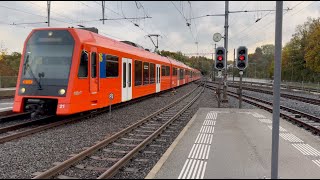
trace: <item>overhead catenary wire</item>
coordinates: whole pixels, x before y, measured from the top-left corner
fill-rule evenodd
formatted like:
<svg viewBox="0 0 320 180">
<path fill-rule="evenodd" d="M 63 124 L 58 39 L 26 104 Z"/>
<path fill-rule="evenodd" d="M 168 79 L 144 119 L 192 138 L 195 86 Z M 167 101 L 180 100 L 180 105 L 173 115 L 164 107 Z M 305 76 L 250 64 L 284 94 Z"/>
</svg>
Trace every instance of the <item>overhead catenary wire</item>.
<svg viewBox="0 0 320 180">
<path fill-rule="evenodd" d="M 268 26 L 276 20 L 274 19 L 272 20 L 268 23 L 262 27 L 257 30 L 265 30 L 270 28 L 271 27 L 273 26 Z M 248 34 L 238 39 L 240 40 L 245 39 L 243 38 L 250 36 L 248 35 L 253 35 L 251 34 L 248 33 Z M 285 18 L 289 16 L 284 16 L 290 11 L 286 11 L 285 13 L 284 11 L 283 18 Z M 296 4 L 292 9 L 291 7 L 292 10 L 296 7 L 302 3 L 303 2 Z M 308 6 L 312 4 L 311 2 Z"/>
</svg>

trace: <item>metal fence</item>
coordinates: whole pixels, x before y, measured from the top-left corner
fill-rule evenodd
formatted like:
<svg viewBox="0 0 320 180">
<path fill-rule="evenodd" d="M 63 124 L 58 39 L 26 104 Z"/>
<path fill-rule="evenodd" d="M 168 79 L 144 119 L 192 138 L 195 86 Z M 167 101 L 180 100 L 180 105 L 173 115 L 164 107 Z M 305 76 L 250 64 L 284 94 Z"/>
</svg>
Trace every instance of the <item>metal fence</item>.
<svg viewBox="0 0 320 180">
<path fill-rule="evenodd" d="M 17 76 L 0 76 L 0 88 L 5 88 L 16 87 Z"/>
</svg>

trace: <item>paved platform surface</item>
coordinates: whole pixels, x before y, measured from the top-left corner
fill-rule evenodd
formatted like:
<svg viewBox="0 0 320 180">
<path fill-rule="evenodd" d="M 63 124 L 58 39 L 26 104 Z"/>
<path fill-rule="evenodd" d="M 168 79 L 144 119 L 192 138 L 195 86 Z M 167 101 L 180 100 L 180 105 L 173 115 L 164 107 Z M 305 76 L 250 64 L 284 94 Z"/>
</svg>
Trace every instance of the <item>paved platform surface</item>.
<svg viewBox="0 0 320 180">
<path fill-rule="evenodd" d="M 4 100 L 0 100 L 0 112 L 11 110 L 12 110 L 13 103 L 13 99 L 6 99 Z"/>
<path fill-rule="evenodd" d="M 257 179 L 270 178 L 271 174 L 271 160 L 272 114 L 263 110 L 255 109 L 228 109 L 200 108 L 189 123 L 176 140 L 147 176 L 146 179 L 192 179 L 233 178 L 253 178 Z M 316 136 L 305 130 L 285 120 L 280 120 L 280 126 L 279 149 L 279 169 L 278 174 L 280 178 L 306 179 L 311 178 L 320 179 L 320 137 Z"/>
<path fill-rule="evenodd" d="M 10 91 L 14 90 L 15 92 L 16 88 L 14 87 L 10 88 L 0 88 L 0 91 Z"/>
</svg>

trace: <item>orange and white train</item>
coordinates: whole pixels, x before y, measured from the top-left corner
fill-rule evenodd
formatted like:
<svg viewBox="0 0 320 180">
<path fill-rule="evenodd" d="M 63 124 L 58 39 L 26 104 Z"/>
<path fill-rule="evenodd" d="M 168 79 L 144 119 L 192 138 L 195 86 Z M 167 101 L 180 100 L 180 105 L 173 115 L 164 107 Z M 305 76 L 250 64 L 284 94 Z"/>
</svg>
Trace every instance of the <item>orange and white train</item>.
<svg viewBox="0 0 320 180">
<path fill-rule="evenodd" d="M 21 60 L 14 101 L 13 112 L 22 112 L 31 111 L 36 114 L 51 113 L 58 115 L 68 115 L 105 107 L 111 104 L 116 104 L 144 96 L 173 88 L 199 79 L 201 75 L 199 71 L 189 67 L 181 62 L 149 52 L 147 50 L 105 37 L 94 32 L 82 29 L 72 28 L 41 28 L 32 30 L 25 42 Z"/>
</svg>

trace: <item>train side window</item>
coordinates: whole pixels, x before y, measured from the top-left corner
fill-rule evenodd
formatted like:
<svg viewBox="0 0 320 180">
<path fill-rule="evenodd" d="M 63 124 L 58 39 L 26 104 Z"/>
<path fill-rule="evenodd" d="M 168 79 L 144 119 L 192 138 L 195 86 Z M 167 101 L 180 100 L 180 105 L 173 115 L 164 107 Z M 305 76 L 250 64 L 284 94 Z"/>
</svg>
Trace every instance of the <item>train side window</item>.
<svg viewBox="0 0 320 180">
<path fill-rule="evenodd" d="M 123 68 L 122 72 L 123 70 L 123 76 L 122 74 L 123 78 L 123 88 L 126 88 L 126 63 L 123 63 Z"/>
<path fill-rule="evenodd" d="M 184 79 L 184 70 L 182 69 L 180 69 L 180 79 L 179 77 L 180 80 Z"/>
<path fill-rule="evenodd" d="M 150 84 L 154 84 L 155 82 L 155 64 L 150 63 Z"/>
<path fill-rule="evenodd" d="M 96 60 L 97 62 L 96 58 L 96 54 L 97 53 L 93 52 L 91 54 L 91 76 L 92 78 L 96 78 L 97 74 L 96 67 L 97 65 Z"/>
<path fill-rule="evenodd" d="M 106 55 L 106 77 L 118 77 L 119 69 L 119 58 L 116 56 L 110 55 Z"/>
<path fill-rule="evenodd" d="M 78 77 L 82 78 L 84 77 L 88 77 L 88 55 L 86 51 L 82 51 L 81 55 L 80 64 L 78 72 Z"/>
<path fill-rule="evenodd" d="M 143 85 L 142 84 L 142 61 L 137 61 L 136 59 L 135 64 L 135 71 L 134 69 L 135 73 L 135 86 Z"/>
<path fill-rule="evenodd" d="M 165 76 L 166 74 L 166 66 L 162 65 L 161 68 L 161 76 Z"/>
<path fill-rule="evenodd" d="M 129 76 L 128 83 L 129 81 L 128 87 L 131 87 L 131 73 L 132 69 L 131 71 L 132 67 L 131 63 L 129 63 Z"/>
<path fill-rule="evenodd" d="M 143 65 L 143 84 L 145 85 L 150 84 L 149 80 L 150 81 L 149 77 L 150 73 L 149 68 L 149 63 L 148 62 L 144 62 Z"/>
<path fill-rule="evenodd" d="M 177 68 L 174 68 L 173 66 L 173 76 L 177 76 Z"/>
<path fill-rule="evenodd" d="M 166 76 L 170 76 L 170 67 L 168 66 L 166 66 Z"/>
</svg>

